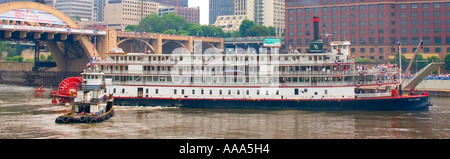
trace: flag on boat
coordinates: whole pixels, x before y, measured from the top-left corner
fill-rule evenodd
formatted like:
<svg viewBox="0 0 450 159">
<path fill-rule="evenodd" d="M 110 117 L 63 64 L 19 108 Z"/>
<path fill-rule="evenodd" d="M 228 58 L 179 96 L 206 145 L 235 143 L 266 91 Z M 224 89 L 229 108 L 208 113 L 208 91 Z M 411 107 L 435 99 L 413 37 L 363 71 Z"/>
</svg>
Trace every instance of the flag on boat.
<svg viewBox="0 0 450 159">
<path fill-rule="evenodd" d="M 86 67 L 90 67 L 92 65 L 91 61 L 89 61 L 86 66 Z"/>
</svg>

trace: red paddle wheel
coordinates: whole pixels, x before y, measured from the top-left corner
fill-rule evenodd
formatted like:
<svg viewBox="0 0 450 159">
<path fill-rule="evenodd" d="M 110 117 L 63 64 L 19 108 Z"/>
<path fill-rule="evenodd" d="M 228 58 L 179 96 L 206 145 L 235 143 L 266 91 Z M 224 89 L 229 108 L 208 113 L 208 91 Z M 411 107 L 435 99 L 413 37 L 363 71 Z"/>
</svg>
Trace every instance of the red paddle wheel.
<svg viewBox="0 0 450 159">
<path fill-rule="evenodd" d="M 77 90 L 80 85 L 81 85 L 82 81 L 82 77 L 71 77 L 67 78 L 60 83 L 56 91 L 51 92 L 50 95 L 53 98 L 52 103 L 55 104 L 59 103 L 64 104 L 73 100 L 77 95 Z"/>
</svg>

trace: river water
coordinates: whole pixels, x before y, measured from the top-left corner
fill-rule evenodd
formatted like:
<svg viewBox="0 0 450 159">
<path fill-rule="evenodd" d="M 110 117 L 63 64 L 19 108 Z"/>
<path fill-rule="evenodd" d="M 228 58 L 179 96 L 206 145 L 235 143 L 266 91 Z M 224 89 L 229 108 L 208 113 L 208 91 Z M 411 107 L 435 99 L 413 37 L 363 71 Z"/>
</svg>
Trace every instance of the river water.
<svg viewBox="0 0 450 159">
<path fill-rule="evenodd" d="M 80 139 L 107 139 L 111 138 L 128 139 L 193 139 L 214 138 L 237 139 L 337 139 L 346 138 L 355 139 L 395 139 L 450 138 L 450 97 L 432 97 L 431 99 L 434 104 L 428 111 L 401 111 L 389 112 L 355 111 L 309 111 L 287 110 L 251 110 L 233 109 L 229 110 L 219 109 L 194 109 L 151 107 L 115 107 L 115 116 L 105 122 L 92 124 L 56 124 L 54 121 L 56 117 L 69 111 L 70 106 L 52 105 L 48 95 L 49 89 L 43 97 L 34 97 L 32 87 L 5 85 L 0 85 L 0 139 L 49 139 L 71 138 Z"/>
</svg>

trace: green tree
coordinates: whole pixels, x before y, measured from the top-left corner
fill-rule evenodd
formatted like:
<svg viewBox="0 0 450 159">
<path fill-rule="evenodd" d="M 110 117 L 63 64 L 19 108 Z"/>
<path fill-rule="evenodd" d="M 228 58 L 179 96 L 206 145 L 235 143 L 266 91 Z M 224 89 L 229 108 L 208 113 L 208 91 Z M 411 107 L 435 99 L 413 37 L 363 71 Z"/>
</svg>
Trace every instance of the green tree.
<svg viewBox="0 0 450 159">
<path fill-rule="evenodd" d="M 270 30 L 270 36 L 276 36 L 276 28 L 275 28 L 271 26 L 267 28 Z"/>
<path fill-rule="evenodd" d="M 164 30 L 163 34 L 175 34 L 176 32 L 176 31 L 172 29 L 169 29 L 165 31 Z"/>
<path fill-rule="evenodd" d="M 189 26 L 189 28 L 187 28 L 187 32 L 190 33 L 187 35 L 194 36 L 203 36 L 203 32 L 202 27 L 203 26 L 196 24 Z"/>
<path fill-rule="evenodd" d="M 240 32 L 238 31 L 229 31 L 224 33 L 224 37 L 228 38 L 229 37 L 240 37 Z"/>
<path fill-rule="evenodd" d="M 162 19 L 156 14 L 150 14 L 141 20 L 141 21 L 137 26 L 135 30 L 141 32 L 155 32 L 160 33 L 164 31 L 165 31 L 164 26 L 163 22 L 162 24 Z"/>
<path fill-rule="evenodd" d="M 446 70 L 450 70 L 450 53 L 448 53 L 444 58 L 445 68 Z"/>
<path fill-rule="evenodd" d="M 402 69 L 403 71 L 406 70 L 406 69 L 408 66 L 410 60 L 407 60 L 405 56 L 406 55 L 402 55 L 401 57 L 402 65 Z M 390 63 L 394 63 L 398 65 L 399 67 L 399 63 L 398 54 L 396 54 L 394 59 L 392 60 L 391 58 Z"/>
<path fill-rule="evenodd" d="M 181 35 L 187 35 L 185 36 L 189 35 L 189 32 L 185 30 L 179 30 L 174 34 Z"/>
<path fill-rule="evenodd" d="M 248 29 L 256 25 L 253 21 L 246 19 L 244 20 L 243 20 L 239 28 L 240 35 L 243 36 L 247 36 L 246 31 Z"/>
<path fill-rule="evenodd" d="M 436 62 L 440 62 L 441 61 L 439 57 L 434 55 L 432 55 L 432 56 L 427 58 L 427 59 L 429 63 Z"/>
<path fill-rule="evenodd" d="M 411 70 L 413 70 L 413 68 L 417 68 L 417 70 L 420 70 L 425 67 L 428 63 L 429 62 L 421 62 L 424 61 L 428 61 L 424 59 L 422 54 L 418 53 L 416 56 L 415 60 L 413 64 L 415 66 L 412 66 Z M 409 59 L 408 63 L 410 61 Z M 408 64 L 409 66 L 409 63 Z"/>
<path fill-rule="evenodd" d="M 182 30 L 183 30 L 187 28 L 188 27 L 188 23 L 183 17 L 179 16 L 178 16 L 174 13 L 170 13 L 162 16 L 161 20 L 163 25 L 166 30 L 170 29 L 177 30 L 175 31 Z M 165 30 L 161 30 L 161 32 L 164 32 Z"/>
<path fill-rule="evenodd" d="M 136 31 L 136 30 L 138 26 L 139 25 L 127 25 L 124 30 L 130 32 Z"/>
<path fill-rule="evenodd" d="M 253 27 L 249 28 L 245 31 L 245 34 L 248 36 L 254 37 L 261 36 L 268 36 L 270 35 L 270 31 L 267 27 L 260 25 L 254 25 Z"/>
<path fill-rule="evenodd" d="M 8 42 L 0 41 L 0 56 L 1 54 L 1 53 L 6 52 L 8 54 L 13 53 L 13 50 L 10 46 Z"/>
<path fill-rule="evenodd" d="M 23 46 L 18 42 L 17 42 L 14 48 L 15 52 L 15 55 L 13 56 L 21 56 L 21 54 L 23 50 Z"/>
<path fill-rule="evenodd" d="M 5 61 L 8 62 L 23 62 L 24 58 L 20 56 L 16 56 L 12 57 L 9 57 L 5 58 Z"/>
<path fill-rule="evenodd" d="M 203 36 L 212 37 L 224 37 L 224 33 L 220 27 L 213 26 L 207 25 L 202 25 L 201 28 L 203 32 Z"/>
<path fill-rule="evenodd" d="M 356 64 L 368 64 L 376 62 L 375 61 L 370 59 L 364 58 L 360 58 L 358 57 L 354 59 Z"/>
</svg>

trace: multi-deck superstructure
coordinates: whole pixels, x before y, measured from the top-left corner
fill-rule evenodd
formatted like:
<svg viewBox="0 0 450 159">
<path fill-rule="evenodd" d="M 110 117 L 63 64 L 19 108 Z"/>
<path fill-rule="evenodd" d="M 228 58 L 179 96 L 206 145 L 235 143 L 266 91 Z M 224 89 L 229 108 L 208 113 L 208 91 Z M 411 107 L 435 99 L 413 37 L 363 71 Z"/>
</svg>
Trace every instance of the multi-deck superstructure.
<svg viewBox="0 0 450 159">
<path fill-rule="evenodd" d="M 331 42 L 327 50 L 315 31 L 316 40 L 312 41 L 306 54 L 292 51 L 287 54 L 280 54 L 277 48 L 263 48 L 257 51 L 249 49 L 242 51 L 229 49 L 225 52 L 216 50 L 208 53 L 191 53 L 183 50 L 169 54 L 126 53 L 118 49 L 112 51 L 106 60 L 94 59 L 90 67 L 84 72 L 103 72 L 105 77 L 105 91 L 109 94 L 114 94 L 116 104 L 122 105 L 199 107 L 206 108 L 248 108 L 281 109 L 330 110 L 404 110 L 427 109 L 430 104 L 428 95 L 419 95 L 405 96 L 397 94 L 399 86 L 398 73 L 399 69 L 396 65 L 388 64 L 368 67 L 356 65 L 350 51 L 350 41 L 339 41 Z M 318 28 L 318 19 L 314 18 L 315 28 Z"/>
</svg>

